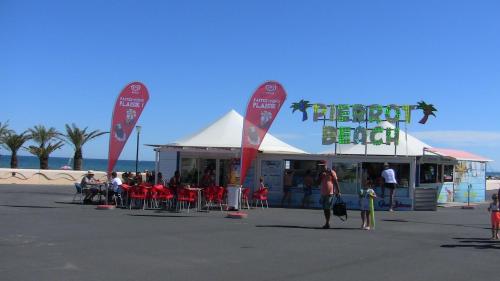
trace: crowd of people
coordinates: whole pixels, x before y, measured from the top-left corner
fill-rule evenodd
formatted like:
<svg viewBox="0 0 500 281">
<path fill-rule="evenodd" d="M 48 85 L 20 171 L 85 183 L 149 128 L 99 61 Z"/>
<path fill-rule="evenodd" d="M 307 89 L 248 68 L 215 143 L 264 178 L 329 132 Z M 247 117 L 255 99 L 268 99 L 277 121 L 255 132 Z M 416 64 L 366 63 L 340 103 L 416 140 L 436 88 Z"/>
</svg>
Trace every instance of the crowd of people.
<svg viewBox="0 0 500 281">
<path fill-rule="evenodd" d="M 325 222 L 322 228 L 330 228 L 330 221 L 335 197 L 341 197 L 341 189 L 337 175 L 334 169 L 328 167 L 326 161 L 322 161 L 318 164 L 319 168 L 316 178 L 310 170 L 306 171 L 303 181 L 303 188 L 304 196 L 302 202 L 302 207 L 308 208 L 310 199 L 312 192 L 313 186 L 318 185 L 320 192 L 320 201 L 324 216 Z M 144 176 L 139 172 L 135 174 L 131 172 L 123 172 L 120 179 L 115 171 L 111 173 L 109 183 L 105 184 L 105 191 L 110 201 L 114 196 L 121 199 L 122 193 L 121 187 L 123 184 L 132 185 L 139 185 L 143 183 L 155 184 L 155 173 L 146 170 Z M 362 188 L 359 193 L 359 204 L 361 213 L 362 229 L 369 230 L 374 227 L 373 208 L 373 201 L 377 196 L 373 188 L 373 183 L 368 180 L 362 184 Z M 95 175 L 93 171 L 89 170 L 81 180 L 80 185 L 84 193 L 83 203 L 91 203 L 94 197 L 103 191 L 98 180 L 95 179 Z M 394 197 L 395 190 L 397 186 L 396 174 L 389 164 L 385 162 L 381 177 L 384 181 L 382 190 L 389 189 L 389 211 L 393 211 Z M 499 240 L 500 218 L 500 202 L 499 204 L 500 190 L 498 194 L 493 194 L 491 203 L 488 208 L 491 218 L 491 223 L 492 239 Z M 284 174 L 282 205 L 286 202 L 290 205 L 291 192 L 291 188 L 293 184 L 293 171 L 287 169 Z M 175 192 L 178 188 L 182 186 L 180 172 L 176 170 L 174 174 L 168 182 L 163 179 L 162 173 L 157 174 L 159 183 L 169 187 Z M 206 169 L 200 183 L 201 189 L 215 185 L 215 179 L 213 173 L 210 169 Z M 255 193 L 259 193 L 269 189 L 265 186 L 264 177 L 260 177 Z"/>
<path fill-rule="evenodd" d="M 310 200 L 314 186 L 318 186 L 320 193 L 320 204 L 324 212 L 325 222 L 323 228 L 330 228 L 331 211 L 334 204 L 334 198 L 341 196 L 341 189 L 336 171 L 328 166 L 325 161 L 320 161 L 316 177 L 310 169 L 307 170 L 303 179 L 303 191 L 302 208 L 308 208 L 310 204 Z M 361 228 L 367 230 L 373 228 L 370 217 L 373 216 L 373 200 L 378 196 L 373 188 L 375 184 L 380 185 L 382 192 L 381 197 L 384 198 L 386 189 L 389 191 L 389 211 L 394 211 L 395 198 L 395 191 L 398 184 L 395 171 L 388 163 L 384 163 L 384 167 L 376 183 L 369 179 L 363 180 L 362 188 L 359 192 L 359 204 L 361 212 L 362 222 Z M 294 171 L 288 169 L 284 171 L 283 182 L 283 196 L 281 202 L 281 207 L 289 207 L 291 202 L 293 182 Z"/>
<path fill-rule="evenodd" d="M 310 199 L 312 192 L 314 186 L 318 186 L 320 191 L 320 203 L 323 210 L 325 222 L 322 228 L 330 228 L 330 221 L 334 198 L 341 196 L 341 189 L 337 175 L 334 169 L 328 167 L 326 161 L 321 161 L 318 165 L 318 174 L 315 176 L 311 170 L 306 171 L 303 181 L 303 190 L 304 196 L 302 200 L 302 207 L 308 208 L 310 204 Z M 156 182 L 169 187 L 176 194 L 177 189 L 182 186 L 180 172 L 176 171 L 169 181 L 165 181 L 161 172 L 156 175 L 154 171 L 151 172 L 146 170 L 143 174 L 139 172 L 135 173 L 127 172 L 122 173 L 121 180 L 116 172 L 111 173 L 109 182 L 106 186 L 105 190 L 110 202 L 114 196 L 121 199 L 121 187 L 124 183 L 130 186 L 146 183 L 151 185 Z M 370 217 L 373 211 L 372 200 L 377 197 L 370 181 L 366 181 L 359 193 L 359 203 L 361 212 L 362 224 L 361 229 L 370 229 Z M 102 192 L 102 188 L 94 177 L 94 171 L 88 171 L 81 181 L 81 186 L 85 192 L 84 203 L 91 203 L 96 195 Z M 394 195 L 394 191 L 397 186 L 396 175 L 394 169 L 390 168 L 389 164 L 385 162 L 381 177 L 384 181 L 384 189 L 390 190 L 389 201 L 389 210 L 393 212 Z M 290 206 L 291 196 L 291 191 L 293 184 L 293 176 L 294 174 L 292 170 L 286 170 L 284 175 L 283 188 L 282 206 Z M 500 209 L 498 205 L 498 198 L 493 198 L 496 205 L 492 204 L 489 209 L 492 213 L 492 229 L 496 229 L 492 236 L 498 237 L 498 223 L 500 223 Z M 207 188 L 215 185 L 215 177 L 213 171 L 207 168 L 204 172 L 200 182 L 200 188 Z M 267 188 L 264 183 L 264 178 L 260 177 L 256 192 L 261 192 Z M 493 226 L 494 216 L 498 218 Z M 158 176 L 157 182 L 155 176 Z"/>
<path fill-rule="evenodd" d="M 80 182 L 80 187 L 84 195 L 83 202 L 85 204 L 91 204 L 93 201 L 95 196 L 108 196 L 108 201 L 112 201 L 112 197 L 121 197 L 121 187 L 123 183 L 131 186 L 135 185 L 139 185 L 143 183 L 154 184 L 155 182 L 155 172 L 146 170 L 144 171 L 144 175 L 140 172 L 135 173 L 129 172 L 124 172 L 119 179 L 117 172 L 113 171 L 110 175 L 109 182 L 102 182 L 96 179 L 95 178 L 95 173 L 89 169 Z M 163 183 L 163 177 L 161 171 L 158 174 L 158 182 Z"/>
</svg>

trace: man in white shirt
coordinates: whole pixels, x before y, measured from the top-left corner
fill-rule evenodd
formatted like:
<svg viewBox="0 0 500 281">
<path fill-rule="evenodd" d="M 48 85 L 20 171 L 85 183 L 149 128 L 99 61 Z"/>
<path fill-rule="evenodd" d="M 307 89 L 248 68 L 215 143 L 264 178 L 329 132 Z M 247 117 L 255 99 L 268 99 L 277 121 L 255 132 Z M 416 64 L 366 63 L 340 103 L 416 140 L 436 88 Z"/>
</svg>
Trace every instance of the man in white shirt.
<svg viewBox="0 0 500 281">
<path fill-rule="evenodd" d="M 395 189 L 397 186 L 397 184 L 395 172 L 392 168 L 390 168 L 388 163 L 384 163 L 384 169 L 382 173 L 382 176 L 384 180 L 384 185 L 382 188 L 382 197 L 384 196 L 385 190 L 383 189 L 388 188 L 390 191 L 390 198 L 389 211 L 393 212 L 393 205 L 394 201 Z"/>
<path fill-rule="evenodd" d="M 121 202 L 121 187 L 122 183 L 121 179 L 117 176 L 117 173 L 113 171 L 111 174 L 112 178 L 111 185 L 111 189 L 112 193 L 115 197 L 120 199 Z"/>
</svg>

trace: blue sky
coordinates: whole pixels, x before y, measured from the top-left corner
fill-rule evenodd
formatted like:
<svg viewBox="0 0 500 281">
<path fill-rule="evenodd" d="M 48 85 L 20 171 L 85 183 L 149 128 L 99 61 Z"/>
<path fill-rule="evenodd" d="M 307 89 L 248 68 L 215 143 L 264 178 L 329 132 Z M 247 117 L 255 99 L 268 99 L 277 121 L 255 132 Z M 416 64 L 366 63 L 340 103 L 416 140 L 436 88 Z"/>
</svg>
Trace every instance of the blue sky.
<svg viewBox="0 0 500 281">
<path fill-rule="evenodd" d="M 288 100 L 269 132 L 294 145 L 313 153 L 331 148 L 321 146 L 321 129 L 310 122 L 301 123 L 299 115 L 291 115 L 290 104 L 303 98 L 313 102 L 379 104 L 411 104 L 424 99 L 438 107 L 438 116 L 423 127 L 414 120 L 408 131 L 434 146 L 462 149 L 494 159 L 493 168 L 500 171 L 500 125 L 497 118 L 500 95 L 500 2 L 495 0 L 411 1 L 133 1 L 17 1 L 1 0 L 0 5 L 0 81 L 3 93 L 0 122 L 9 121 L 10 127 L 19 132 L 41 123 L 62 130 L 67 122 L 94 129 L 109 130 L 112 108 L 117 95 L 128 82 L 141 81 L 149 87 L 151 99 L 139 121 L 142 126 L 141 143 L 168 143 L 199 130 L 231 109 L 243 114 L 249 97 L 258 85 L 266 80 L 279 80 L 288 92 Z M 108 137 L 102 137 L 84 147 L 84 157 L 107 158 Z M 135 159 L 135 139 L 130 138 L 120 159 Z M 141 159 L 153 159 L 154 155 L 150 148 L 141 147 Z M 69 145 L 52 155 L 70 157 L 72 153 Z M 0 154 L 9 154 L 2 148 Z"/>
</svg>

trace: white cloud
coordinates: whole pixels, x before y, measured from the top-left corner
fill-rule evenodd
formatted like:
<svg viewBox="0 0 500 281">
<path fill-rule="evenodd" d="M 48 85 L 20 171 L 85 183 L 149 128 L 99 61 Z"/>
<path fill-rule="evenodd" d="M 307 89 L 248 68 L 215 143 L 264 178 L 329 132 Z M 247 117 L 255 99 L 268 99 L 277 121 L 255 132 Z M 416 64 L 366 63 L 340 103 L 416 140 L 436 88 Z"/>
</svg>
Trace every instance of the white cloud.
<svg viewBox="0 0 500 281">
<path fill-rule="evenodd" d="M 443 144 L 451 146 L 468 147 L 474 146 L 489 147 L 500 147 L 500 132 L 488 131 L 448 131 L 445 130 L 441 131 L 428 131 L 414 132 L 408 133 L 417 138 L 427 142 L 432 145 L 435 144 Z"/>
</svg>

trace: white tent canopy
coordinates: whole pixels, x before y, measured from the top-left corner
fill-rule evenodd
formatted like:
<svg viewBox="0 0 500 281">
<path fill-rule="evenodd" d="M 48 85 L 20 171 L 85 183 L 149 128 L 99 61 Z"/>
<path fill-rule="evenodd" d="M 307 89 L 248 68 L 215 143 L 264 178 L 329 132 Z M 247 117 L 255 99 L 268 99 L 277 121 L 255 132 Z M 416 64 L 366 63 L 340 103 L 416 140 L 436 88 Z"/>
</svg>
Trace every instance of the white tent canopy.
<svg viewBox="0 0 500 281">
<path fill-rule="evenodd" d="M 210 148 L 233 149 L 240 149 L 242 140 L 243 117 L 236 111 L 232 110 L 211 124 L 192 135 L 166 145 L 153 145 L 158 147 L 181 148 Z M 259 150 L 265 153 L 298 154 L 308 154 L 304 151 L 288 144 L 267 133 L 263 140 Z"/>
<path fill-rule="evenodd" d="M 431 148 L 431 146 L 410 135 L 405 133 L 403 129 L 400 128 L 399 139 L 399 143 L 396 149 L 394 142 L 389 145 L 383 144 L 379 145 L 367 144 L 366 155 L 376 155 L 387 156 L 391 155 L 406 156 L 422 156 L 423 154 L 424 148 Z M 337 147 L 336 154 L 355 155 L 365 155 L 365 145 L 359 144 L 338 144 Z M 390 128 L 395 129 L 394 125 L 386 121 L 379 124 L 382 128 Z M 332 149 L 322 152 L 322 154 L 335 154 L 335 150 L 332 144 Z"/>
</svg>

